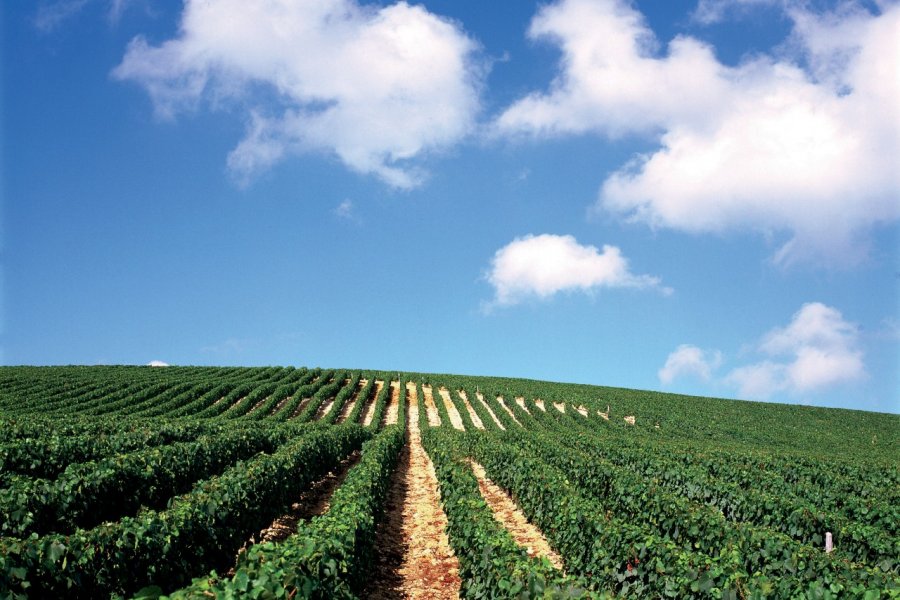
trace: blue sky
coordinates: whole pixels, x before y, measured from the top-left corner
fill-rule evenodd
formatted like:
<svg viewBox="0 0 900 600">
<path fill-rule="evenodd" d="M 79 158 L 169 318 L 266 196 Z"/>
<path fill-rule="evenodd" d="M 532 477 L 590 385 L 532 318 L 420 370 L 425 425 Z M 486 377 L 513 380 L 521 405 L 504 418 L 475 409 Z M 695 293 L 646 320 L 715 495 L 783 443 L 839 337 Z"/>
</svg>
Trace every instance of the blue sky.
<svg viewBox="0 0 900 600">
<path fill-rule="evenodd" d="M 900 413 L 900 228 L 900 70 L 896 37 L 900 3 L 775 0 L 481 2 L 440 0 L 411 3 L 288 0 L 153 2 L 146 0 L 44 0 L 3 4 L 2 18 L 2 363 L 7 364 L 144 363 L 339 366 L 524 377 Z"/>
</svg>

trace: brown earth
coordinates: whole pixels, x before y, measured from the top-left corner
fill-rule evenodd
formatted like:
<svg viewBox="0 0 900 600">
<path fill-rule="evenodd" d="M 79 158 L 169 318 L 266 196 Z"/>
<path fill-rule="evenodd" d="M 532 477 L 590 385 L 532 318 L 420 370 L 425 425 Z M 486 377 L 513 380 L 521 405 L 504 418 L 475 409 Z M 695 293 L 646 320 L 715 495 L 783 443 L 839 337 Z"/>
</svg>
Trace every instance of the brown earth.
<svg viewBox="0 0 900 600">
<path fill-rule="evenodd" d="M 410 395 L 407 414 L 407 442 L 402 450 L 397 468 L 392 475 L 384 518 L 377 528 L 375 540 L 376 556 L 372 576 L 361 597 L 379 600 L 403 598 L 430 600 L 459 599 L 460 580 L 458 575 L 459 565 L 449 545 L 446 533 L 447 521 L 440 504 L 438 485 L 433 465 L 422 447 L 418 424 L 419 404 L 414 388 Z"/>
<path fill-rule="evenodd" d="M 369 426 L 374 416 L 374 412 L 377 398 L 386 383 L 384 381 L 376 380 L 375 384 L 376 388 L 370 399 L 368 401 L 368 405 L 365 407 L 362 422 L 364 426 Z"/>
<path fill-rule="evenodd" d="M 478 481 L 479 487 L 482 495 L 494 514 L 494 518 L 508 530 L 516 543 L 525 549 L 529 556 L 536 557 L 547 557 L 551 564 L 558 569 L 563 570 L 563 563 L 561 558 L 550 546 L 539 529 L 530 523 L 506 492 L 487 478 L 484 468 L 476 462 L 470 461 L 474 475 Z"/>
<path fill-rule="evenodd" d="M 332 495 L 343 482 L 351 468 L 357 464 L 361 457 L 361 452 L 356 450 L 343 460 L 323 478 L 315 482 L 305 491 L 301 493 L 297 501 L 291 505 L 289 512 L 277 517 L 270 525 L 251 537 L 238 551 L 237 555 L 238 559 L 244 553 L 255 543 L 272 542 L 280 542 L 296 532 L 300 521 L 307 520 L 325 513 L 328 509 Z M 228 572 L 229 576 L 234 576 L 234 567 Z"/>
<path fill-rule="evenodd" d="M 515 398 L 516 403 L 523 409 L 526 413 L 531 414 L 525 403 L 525 398 L 520 396 Z"/>
<path fill-rule="evenodd" d="M 479 392 L 476 392 L 476 398 L 484 407 L 488 412 L 492 419 L 500 430 L 505 430 L 505 426 L 502 423 L 498 418 L 494 412 L 484 399 L 484 395 Z"/>
<path fill-rule="evenodd" d="M 511 409 L 507 406 L 503 397 L 498 395 L 497 400 L 502 407 L 509 415 L 515 423 L 521 427 L 522 426 Z"/>
<path fill-rule="evenodd" d="M 436 405 L 434 402 L 431 386 L 426 386 L 422 386 L 424 397 L 424 403 L 427 413 L 427 419 L 429 426 L 436 427 L 441 425 L 441 419 Z"/>
<path fill-rule="evenodd" d="M 388 405 L 386 409 L 383 424 L 388 425 L 396 424 L 398 420 L 400 401 L 401 403 L 399 380 L 395 386 L 393 381 L 391 384 L 391 397 Z"/>
<path fill-rule="evenodd" d="M 484 425 L 480 418 L 469 401 L 464 391 L 460 390 L 459 389 L 458 393 L 465 406 L 470 417 L 474 424 L 477 429 L 485 429 Z"/>
<path fill-rule="evenodd" d="M 463 431 L 465 430 L 461 415 L 456 408 L 450 397 L 449 391 L 445 388 L 439 389 L 439 394 L 448 412 L 451 424 L 455 429 Z"/>
<path fill-rule="evenodd" d="M 336 420 L 336 424 L 340 424 L 346 421 L 347 418 L 354 408 L 359 399 L 359 395 L 368 383 L 368 380 L 364 379 L 360 379 L 357 391 L 351 399 L 345 403 L 341 410 L 341 411 Z"/>
</svg>

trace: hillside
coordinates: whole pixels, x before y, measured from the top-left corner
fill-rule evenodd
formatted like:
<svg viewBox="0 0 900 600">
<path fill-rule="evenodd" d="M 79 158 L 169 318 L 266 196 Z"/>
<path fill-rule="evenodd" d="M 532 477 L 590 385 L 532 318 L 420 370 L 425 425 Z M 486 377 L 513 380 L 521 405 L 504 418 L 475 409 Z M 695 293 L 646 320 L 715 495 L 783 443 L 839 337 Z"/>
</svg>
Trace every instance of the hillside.
<svg viewBox="0 0 900 600">
<path fill-rule="evenodd" d="M 0 597 L 216 596 L 429 598 L 548 597 L 900 597 L 900 415 L 704 398 L 616 388 L 503 378 L 319 368 L 118 367 L 0 367 Z M 834 547 L 826 553 L 826 533 Z"/>
</svg>

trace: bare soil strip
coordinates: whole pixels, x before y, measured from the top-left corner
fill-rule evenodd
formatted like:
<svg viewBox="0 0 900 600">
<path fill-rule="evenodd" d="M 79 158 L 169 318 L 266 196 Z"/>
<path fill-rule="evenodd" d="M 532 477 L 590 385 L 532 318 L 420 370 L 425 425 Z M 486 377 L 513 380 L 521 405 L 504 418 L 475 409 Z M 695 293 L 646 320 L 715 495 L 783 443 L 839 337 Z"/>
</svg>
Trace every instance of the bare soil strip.
<svg viewBox="0 0 900 600">
<path fill-rule="evenodd" d="M 441 425 L 441 419 L 436 405 L 433 398 L 432 389 L 430 386 L 422 386 L 424 397 L 424 402 L 427 413 L 427 418 L 428 422 L 431 427 L 436 427 Z"/>
<path fill-rule="evenodd" d="M 309 489 L 303 492 L 296 503 L 292 504 L 289 512 L 276 518 L 270 525 L 251 537 L 238 551 L 238 557 L 255 543 L 274 542 L 280 542 L 296 532 L 299 522 L 303 520 L 308 520 L 325 513 L 328 509 L 332 495 L 345 479 L 350 469 L 358 463 L 362 454 L 357 450 L 340 462 L 338 466 L 324 477 L 311 485 Z M 228 574 L 234 575 L 233 567 Z"/>
<path fill-rule="evenodd" d="M 377 398 L 386 383 L 383 381 L 376 380 L 375 385 L 376 389 L 369 400 L 367 405 L 364 410 L 363 423 L 364 426 L 369 426 L 374 416 L 375 407 Z"/>
<path fill-rule="evenodd" d="M 525 403 L 525 398 L 520 396 L 515 398 L 516 403 L 528 414 L 531 414 Z"/>
<path fill-rule="evenodd" d="M 462 418 L 455 405 L 451 400 L 449 391 L 445 388 L 439 389 L 439 394 L 448 412 L 452 426 L 457 430 L 464 431 L 465 429 Z"/>
<path fill-rule="evenodd" d="M 298 501 L 291 506 L 290 512 L 274 520 L 272 524 L 257 536 L 261 542 L 276 542 L 281 541 L 296 531 L 299 521 L 307 520 L 325 513 L 328 509 L 332 495 L 345 479 L 350 469 L 358 463 L 362 454 L 357 450 L 345 459 L 322 479 L 313 484 L 310 489 L 302 493 Z"/>
<path fill-rule="evenodd" d="M 280 400 L 270 413 L 270 415 L 274 415 L 281 411 L 281 410 L 286 403 L 290 401 L 294 397 L 291 395 Z"/>
<path fill-rule="evenodd" d="M 268 400 L 269 400 L 270 396 L 266 396 L 257 402 L 247 413 L 247 415 L 250 415 L 257 411 L 260 407 L 264 403 Z"/>
<path fill-rule="evenodd" d="M 221 404 L 224 401 L 228 394 L 226 393 L 219 397 L 211 406 L 217 406 Z"/>
<path fill-rule="evenodd" d="M 389 425 L 396 424 L 398 419 L 400 400 L 401 402 L 400 391 L 400 381 L 396 382 L 391 382 L 391 397 L 385 412 L 383 425 Z"/>
<path fill-rule="evenodd" d="M 470 417 L 474 424 L 477 429 L 485 429 L 484 425 L 480 418 L 470 403 L 464 391 L 460 390 L 458 393 L 463 402 Z"/>
<path fill-rule="evenodd" d="M 504 399 L 502 396 L 498 396 L 497 399 L 499 403 L 505 410 L 516 424 L 522 427 L 521 423 L 520 423 L 515 415 L 512 411 L 506 404 Z"/>
<path fill-rule="evenodd" d="M 246 398 L 246 396 L 242 396 L 232 403 L 226 410 L 238 405 Z M 216 403 L 222 402 L 220 401 Z M 224 400 L 224 399 L 225 398 L 221 399 Z"/>
<path fill-rule="evenodd" d="M 495 423 L 500 430 L 505 430 L 505 427 L 498 418 L 492 409 L 485 401 L 483 396 L 480 392 L 476 392 L 476 396 L 477 400 L 481 403 L 488 412 Z"/>
<path fill-rule="evenodd" d="M 294 411 L 290 418 L 292 419 L 296 417 L 301 414 L 312 399 L 311 397 L 306 397 L 308 398 L 303 398 Z"/>
<path fill-rule="evenodd" d="M 336 399 L 336 396 L 330 398 L 321 404 L 317 410 L 313 420 L 317 421 L 321 419 L 328 414 L 331 410 L 333 406 Z"/>
<path fill-rule="evenodd" d="M 581 406 L 575 406 L 575 410 L 584 417 L 588 417 L 588 410 L 585 406 L 579 405 Z"/>
<path fill-rule="evenodd" d="M 563 570 L 563 563 L 561 558 L 550 546 L 539 529 L 530 523 L 506 492 L 487 478 L 484 468 L 476 462 L 470 461 L 473 472 L 478 482 L 481 493 L 493 512 L 494 518 L 508 530 L 518 545 L 522 546 L 531 557 L 547 557 L 551 564 L 558 569 Z"/>
<path fill-rule="evenodd" d="M 446 533 L 447 521 L 440 504 L 438 484 L 432 463 L 422 447 L 418 421 L 419 402 L 416 393 L 412 390 L 407 412 L 407 442 L 401 452 L 398 465 L 391 478 L 384 518 L 377 527 L 375 541 L 376 554 L 372 577 L 360 597 L 378 600 L 396 599 L 451 600 L 459 598 L 460 580 L 458 575 L 459 565 L 449 545 Z"/>
<path fill-rule="evenodd" d="M 566 407 L 565 403 L 561 403 L 553 402 L 553 406 L 561 413 L 565 413 Z"/>
<path fill-rule="evenodd" d="M 359 396 L 363 389 L 368 384 L 368 380 L 364 379 L 360 379 L 358 388 L 352 399 L 345 403 L 341 411 L 336 420 L 337 425 L 344 422 L 355 407 L 357 401 L 359 401 Z"/>
<path fill-rule="evenodd" d="M 534 402 L 537 407 L 541 410 L 545 412 L 546 412 L 546 408 L 543 400 L 541 399 L 534 399 Z"/>
</svg>

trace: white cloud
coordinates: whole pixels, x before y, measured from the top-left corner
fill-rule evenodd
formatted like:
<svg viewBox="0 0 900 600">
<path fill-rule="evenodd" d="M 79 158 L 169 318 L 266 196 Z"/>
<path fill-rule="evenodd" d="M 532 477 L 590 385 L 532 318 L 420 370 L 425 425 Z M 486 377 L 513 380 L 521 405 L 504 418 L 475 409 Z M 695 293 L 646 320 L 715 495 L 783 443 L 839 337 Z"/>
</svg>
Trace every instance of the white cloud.
<svg viewBox="0 0 900 600">
<path fill-rule="evenodd" d="M 116 78 L 141 83 L 153 100 L 157 114 L 165 119 L 208 102 L 215 107 L 231 102 L 247 109 L 248 133 L 228 157 L 228 166 L 238 178 L 248 178 L 293 153 L 312 150 L 330 153 L 356 172 L 376 175 L 393 187 L 409 188 L 419 184 L 424 176 L 413 159 L 457 142 L 472 130 L 479 106 L 478 93 L 483 70 L 474 59 L 476 45 L 455 23 L 403 2 L 381 7 L 358 4 L 355 0 L 186 0 L 178 36 L 155 47 L 142 37 L 133 39 L 121 64 L 112 72 Z"/>
<path fill-rule="evenodd" d="M 778 6 L 787 4 L 790 0 L 699 0 L 696 8 L 692 16 L 695 21 L 704 24 L 711 24 L 719 22 L 725 19 L 729 14 L 746 12 L 752 9 L 767 6 Z"/>
<path fill-rule="evenodd" d="M 713 373 L 721 364 L 723 355 L 718 351 L 705 351 L 693 345 L 682 344 L 668 356 L 664 366 L 658 372 L 658 377 L 661 383 L 667 385 L 671 383 L 677 378 L 687 376 L 697 377 L 705 382 L 710 381 Z"/>
<path fill-rule="evenodd" d="M 667 288 L 661 288 L 659 278 L 646 275 L 635 275 L 630 272 L 627 259 L 622 256 L 620 249 L 614 246 L 604 245 L 602 252 L 592 245 L 580 245 L 572 235 L 541 234 L 537 236 L 529 235 L 516 239 L 496 252 L 486 278 L 496 291 L 493 305 L 501 306 L 515 304 L 528 297 L 548 298 L 562 291 L 580 290 L 585 291 L 604 287 L 657 288 L 666 293 L 672 292 Z"/>
<path fill-rule="evenodd" d="M 345 199 L 332 210 L 333 214 L 337 217 L 343 220 L 356 222 L 360 221 L 356 213 L 354 202 L 348 199 Z"/>
<path fill-rule="evenodd" d="M 151 360 L 147 365 L 147 366 L 154 367 L 166 367 L 170 366 L 169 364 L 163 361 L 159 360 Z"/>
<path fill-rule="evenodd" d="M 40 4 L 34 19 L 34 24 L 37 29 L 45 33 L 49 33 L 57 29 L 66 21 L 78 14 L 87 4 L 88 0 L 58 0 L 53 2 L 45 2 Z"/>
<path fill-rule="evenodd" d="M 785 391 L 794 395 L 862 379 L 866 374 L 862 351 L 858 348 L 859 332 L 855 325 L 846 321 L 838 310 L 817 302 L 806 304 L 796 313 L 788 326 L 774 329 L 763 337 L 758 347 L 759 351 L 773 358 L 734 369 L 726 378 L 726 382 L 737 386 L 742 396 L 753 398 L 767 398 L 774 393 Z"/>
<path fill-rule="evenodd" d="M 794 23 L 791 58 L 757 55 L 734 67 L 719 63 L 711 46 L 692 37 L 677 36 L 661 55 L 658 42 L 641 15 L 625 0 L 563 0 L 543 7 L 532 21 L 528 36 L 560 45 L 563 55 L 560 72 L 547 92 L 534 92 L 510 106 L 495 122 L 496 131 L 506 135 L 554 136 L 594 132 L 613 137 L 634 134 L 658 136 L 660 147 L 608 176 L 600 188 L 597 207 L 634 221 L 696 233 L 750 229 L 788 238 L 773 259 L 782 264 L 803 261 L 852 264 L 864 256 L 868 229 L 900 218 L 900 48 L 896 34 L 900 27 L 900 4 L 885 5 L 878 16 L 844 3 L 839 13 L 819 15 L 792 8 L 789 13 Z"/>
</svg>

